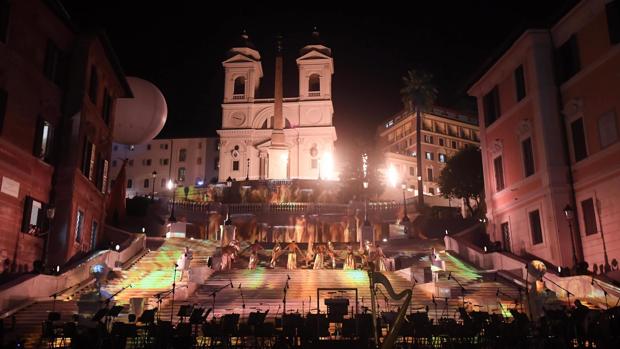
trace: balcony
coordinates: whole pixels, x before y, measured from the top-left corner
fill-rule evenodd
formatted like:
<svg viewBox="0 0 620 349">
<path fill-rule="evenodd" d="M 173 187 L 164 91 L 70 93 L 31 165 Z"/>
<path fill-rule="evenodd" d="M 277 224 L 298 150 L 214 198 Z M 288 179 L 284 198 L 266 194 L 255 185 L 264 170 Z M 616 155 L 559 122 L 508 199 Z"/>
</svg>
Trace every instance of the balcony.
<svg viewBox="0 0 620 349">
<path fill-rule="evenodd" d="M 232 99 L 235 100 L 241 100 L 245 99 L 245 95 L 243 94 L 237 94 L 233 95 Z"/>
</svg>

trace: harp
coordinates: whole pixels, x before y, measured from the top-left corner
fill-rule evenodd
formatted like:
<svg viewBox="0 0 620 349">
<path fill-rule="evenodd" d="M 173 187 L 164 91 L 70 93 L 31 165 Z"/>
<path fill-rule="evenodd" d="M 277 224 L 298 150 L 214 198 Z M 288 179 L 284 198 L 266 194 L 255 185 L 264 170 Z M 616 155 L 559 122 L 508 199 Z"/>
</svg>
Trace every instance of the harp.
<svg viewBox="0 0 620 349">
<path fill-rule="evenodd" d="M 395 321 L 388 334 L 385 338 L 380 348 L 385 349 L 393 348 L 396 339 L 405 319 L 406 312 L 409 306 L 412 296 L 412 289 L 407 289 L 397 294 L 386 276 L 379 272 L 370 271 L 368 272 L 370 284 L 372 306 L 373 326 L 375 345 L 379 347 L 379 342 L 377 328 L 376 293 L 375 284 L 382 284 L 392 299 L 399 300 L 405 298 L 405 300 L 401 306 Z"/>
</svg>

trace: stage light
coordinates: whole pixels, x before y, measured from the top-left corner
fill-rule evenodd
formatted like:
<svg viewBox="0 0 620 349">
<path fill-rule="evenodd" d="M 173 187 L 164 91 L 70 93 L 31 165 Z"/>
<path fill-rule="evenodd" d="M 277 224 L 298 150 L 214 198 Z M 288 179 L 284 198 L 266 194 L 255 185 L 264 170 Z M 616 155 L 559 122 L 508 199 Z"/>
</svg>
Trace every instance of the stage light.
<svg viewBox="0 0 620 349">
<path fill-rule="evenodd" d="M 382 240 L 383 242 L 387 242 L 389 240 L 387 238 L 383 238 Z"/>
<path fill-rule="evenodd" d="M 120 245 L 118 244 L 115 245 L 115 250 L 118 251 L 120 250 Z"/>
<path fill-rule="evenodd" d="M 334 173 L 334 162 L 333 155 L 329 152 L 325 152 L 322 157 L 320 162 L 321 170 L 321 175 L 322 179 L 332 180 L 337 178 L 336 177 Z"/>
<path fill-rule="evenodd" d="M 387 174 L 388 182 L 391 187 L 396 187 L 396 186 L 398 182 L 398 175 L 396 170 L 393 165 L 390 165 L 388 169 Z"/>
</svg>

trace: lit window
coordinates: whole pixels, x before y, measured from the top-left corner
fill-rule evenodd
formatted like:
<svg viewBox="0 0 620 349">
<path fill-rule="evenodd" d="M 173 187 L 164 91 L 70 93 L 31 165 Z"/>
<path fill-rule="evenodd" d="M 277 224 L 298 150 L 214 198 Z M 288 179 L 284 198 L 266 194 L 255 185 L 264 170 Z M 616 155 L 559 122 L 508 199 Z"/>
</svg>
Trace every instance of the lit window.
<svg viewBox="0 0 620 349">
<path fill-rule="evenodd" d="M 22 226 L 21 231 L 25 233 L 31 233 L 29 234 L 37 235 L 40 231 L 44 217 L 45 217 L 42 211 L 45 205 L 41 202 L 36 200 L 29 196 L 25 196 L 23 216 L 22 219 Z"/>
<path fill-rule="evenodd" d="M 47 162 L 50 162 L 52 153 L 51 149 L 52 147 L 53 126 L 47 121 L 41 118 L 38 121 L 36 141 L 35 148 L 35 156 Z"/>
<path fill-rule="evenodd" d="M 76 228 L 75 241 L 77 242 L 81 242 L 84 219 L 84 212 L 80 210 L 77 211 L 76 224 Z"/>
<path fill-rule="evenodd" d="M 438 155 L 439 162 L 444 163 L 446 162 L 446 154 L 440 153 Z"/>
<path fill-rule="evenodd" d="M 185 181 L 186 171 L 187 170 L 183 167 L 180 167 L 178 170 L 178 180 L 182 182 Z"/>
</svg>

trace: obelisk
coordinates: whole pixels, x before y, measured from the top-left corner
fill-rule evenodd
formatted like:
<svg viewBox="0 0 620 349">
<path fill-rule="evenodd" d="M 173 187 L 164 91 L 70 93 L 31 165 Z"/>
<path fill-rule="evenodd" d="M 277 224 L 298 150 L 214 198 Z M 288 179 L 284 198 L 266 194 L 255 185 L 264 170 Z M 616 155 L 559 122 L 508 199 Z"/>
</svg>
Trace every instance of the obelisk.
<svg viewBox="0 0 620 349">
<path fill-rule="evenodd" d="M 282 46 L 282 38 L 278 36 L 275 63 L 274 106 L 274 114 L 272 130 L 271 144 L 268 151 L 269 157 L 269 167 L 268 178 L 273 179 L 288 179 L 288 165 L 289 161 L 288 154 L 288 149 L 286 145 L 284 131 L 285 123 L 283 113 L 283 69 Z"/>
</svg>

